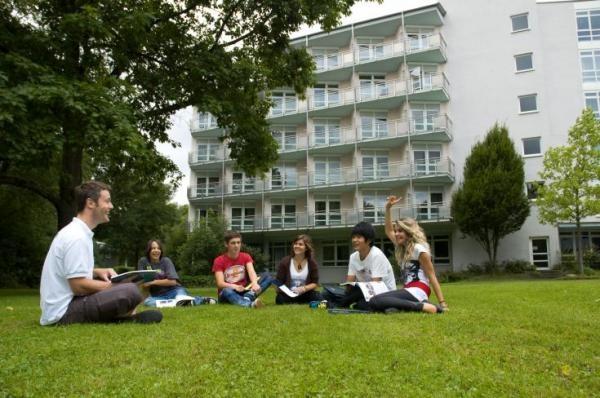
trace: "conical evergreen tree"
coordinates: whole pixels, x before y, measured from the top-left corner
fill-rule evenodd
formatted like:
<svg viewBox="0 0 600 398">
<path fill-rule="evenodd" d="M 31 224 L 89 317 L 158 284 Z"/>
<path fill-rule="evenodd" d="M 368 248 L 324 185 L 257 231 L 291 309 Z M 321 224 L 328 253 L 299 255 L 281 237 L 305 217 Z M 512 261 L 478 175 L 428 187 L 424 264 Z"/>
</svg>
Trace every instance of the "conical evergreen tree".
<svg viewBox="0 0 600 398">
<path fill-rule="evenodd" d="M 463 174 L 464 180 L 461 186 L 453 195 L 451 211 L 453 219 L 462 232 L 474 238 L 487 252 L 490 265 L 495 266 L 499 241 L 505 236 L 520 229 L 530 212 L 528 200 L 524 191 L 524 163 L 521 157 L 515 150 L 514 145 L 509 137 L 507 128 L 503 125 L 495 124 L 488 132 L 484 141 L 476 144 L 466 161 Z"/>
</svg>

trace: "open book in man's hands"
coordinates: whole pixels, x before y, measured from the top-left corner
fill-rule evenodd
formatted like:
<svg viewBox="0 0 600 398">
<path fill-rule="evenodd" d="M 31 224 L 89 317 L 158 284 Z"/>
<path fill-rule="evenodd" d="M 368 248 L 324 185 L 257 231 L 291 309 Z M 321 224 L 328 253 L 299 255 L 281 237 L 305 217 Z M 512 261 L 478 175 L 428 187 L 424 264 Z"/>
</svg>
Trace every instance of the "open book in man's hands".
<svg viewBox="0 0 600 398">
<path fill-rule="evenodd" d="M 150 282 L 156 278 L 160 271 L 158 270 L 140 270 L 138 271 L 131 271 L 119 274 L 111 277 L 111 282 L 114 283 L 126 283 L 124 282 L 141 283 Z"/>
</svg>

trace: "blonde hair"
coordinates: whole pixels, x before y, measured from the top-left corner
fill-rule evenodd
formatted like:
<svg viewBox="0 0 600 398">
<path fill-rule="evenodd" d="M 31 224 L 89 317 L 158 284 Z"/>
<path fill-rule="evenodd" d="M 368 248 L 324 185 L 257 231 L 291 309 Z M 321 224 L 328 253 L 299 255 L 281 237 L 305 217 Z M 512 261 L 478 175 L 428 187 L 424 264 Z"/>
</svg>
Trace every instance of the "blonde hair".
<svg viewBox="0 0 600 398">
<path fill-rule="evenodd" d="M 402 245 L 395 245 L 395 254 L 398 264 L 401 269 L 405 268 L 410 262 L 411 257 L 414 251 L 415 244 L 421 244 L 429 248 L 424 230 L 419 225 L 416 220 L 409 218 L 402 218 L 393 222 L 394 231 L 403 230 L 407 236 L 406 243 Z"/>
</svg>

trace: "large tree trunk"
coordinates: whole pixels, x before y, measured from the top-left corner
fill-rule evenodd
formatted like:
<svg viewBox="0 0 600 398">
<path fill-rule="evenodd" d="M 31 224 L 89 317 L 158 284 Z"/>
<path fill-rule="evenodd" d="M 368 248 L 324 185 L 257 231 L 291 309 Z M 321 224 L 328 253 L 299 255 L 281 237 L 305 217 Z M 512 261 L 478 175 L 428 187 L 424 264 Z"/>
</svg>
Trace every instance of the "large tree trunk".
<svg viewBox="0 0 600 398">
<path fill-rule="evenodd" d="M 68 121 L 64 128 L 65 141 L 63 145 L 61 169 L 59 187 L 59 205 L 57 209 L 58 227 L 60 229 L 67 225 L 75 215 L 77 205 L 75 201 L 74 188 L 82 183 L 82 172 L 83 150 L 81 143 L 83 138 L 73 121 Z"/>
<path fill-rule="evenodd" d="M 576 220 L 576 241 L 577 247 L 576 254 L 577 252 L 578 271 L 580 275 L 583 275 L 584 271 L 583 258 L 583 247 L 581 233 L 580 221 L 578 217 Z"/>
</svg>

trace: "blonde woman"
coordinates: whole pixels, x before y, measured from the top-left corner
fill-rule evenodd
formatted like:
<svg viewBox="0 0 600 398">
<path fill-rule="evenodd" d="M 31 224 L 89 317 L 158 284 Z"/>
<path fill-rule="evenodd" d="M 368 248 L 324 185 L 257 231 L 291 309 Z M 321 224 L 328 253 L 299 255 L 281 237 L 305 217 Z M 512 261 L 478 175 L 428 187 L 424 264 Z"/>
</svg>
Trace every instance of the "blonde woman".
<svg viewBox="0 0 600 398">
<path fill-rule="evenodd" d="M 389 196 L 385 208 L 385 231 L 387 236 L 395 245 L 397 261 L 403 273 L 403 288 L 378 295 L 372 298 L 369 303 L 372 310 L 389 313 L 400 311 L 411 311 L 433 313 L 442 313 L 448 309 L 435 273 L 428 244 L 423 230 L 414 219 L 406 218 L 391 222 L 391 208 L 401 200 L 395 196 Z M 439 305 L 432 305 L 428 300 L 432 289 L 438 299 Z"/>
</svg>

